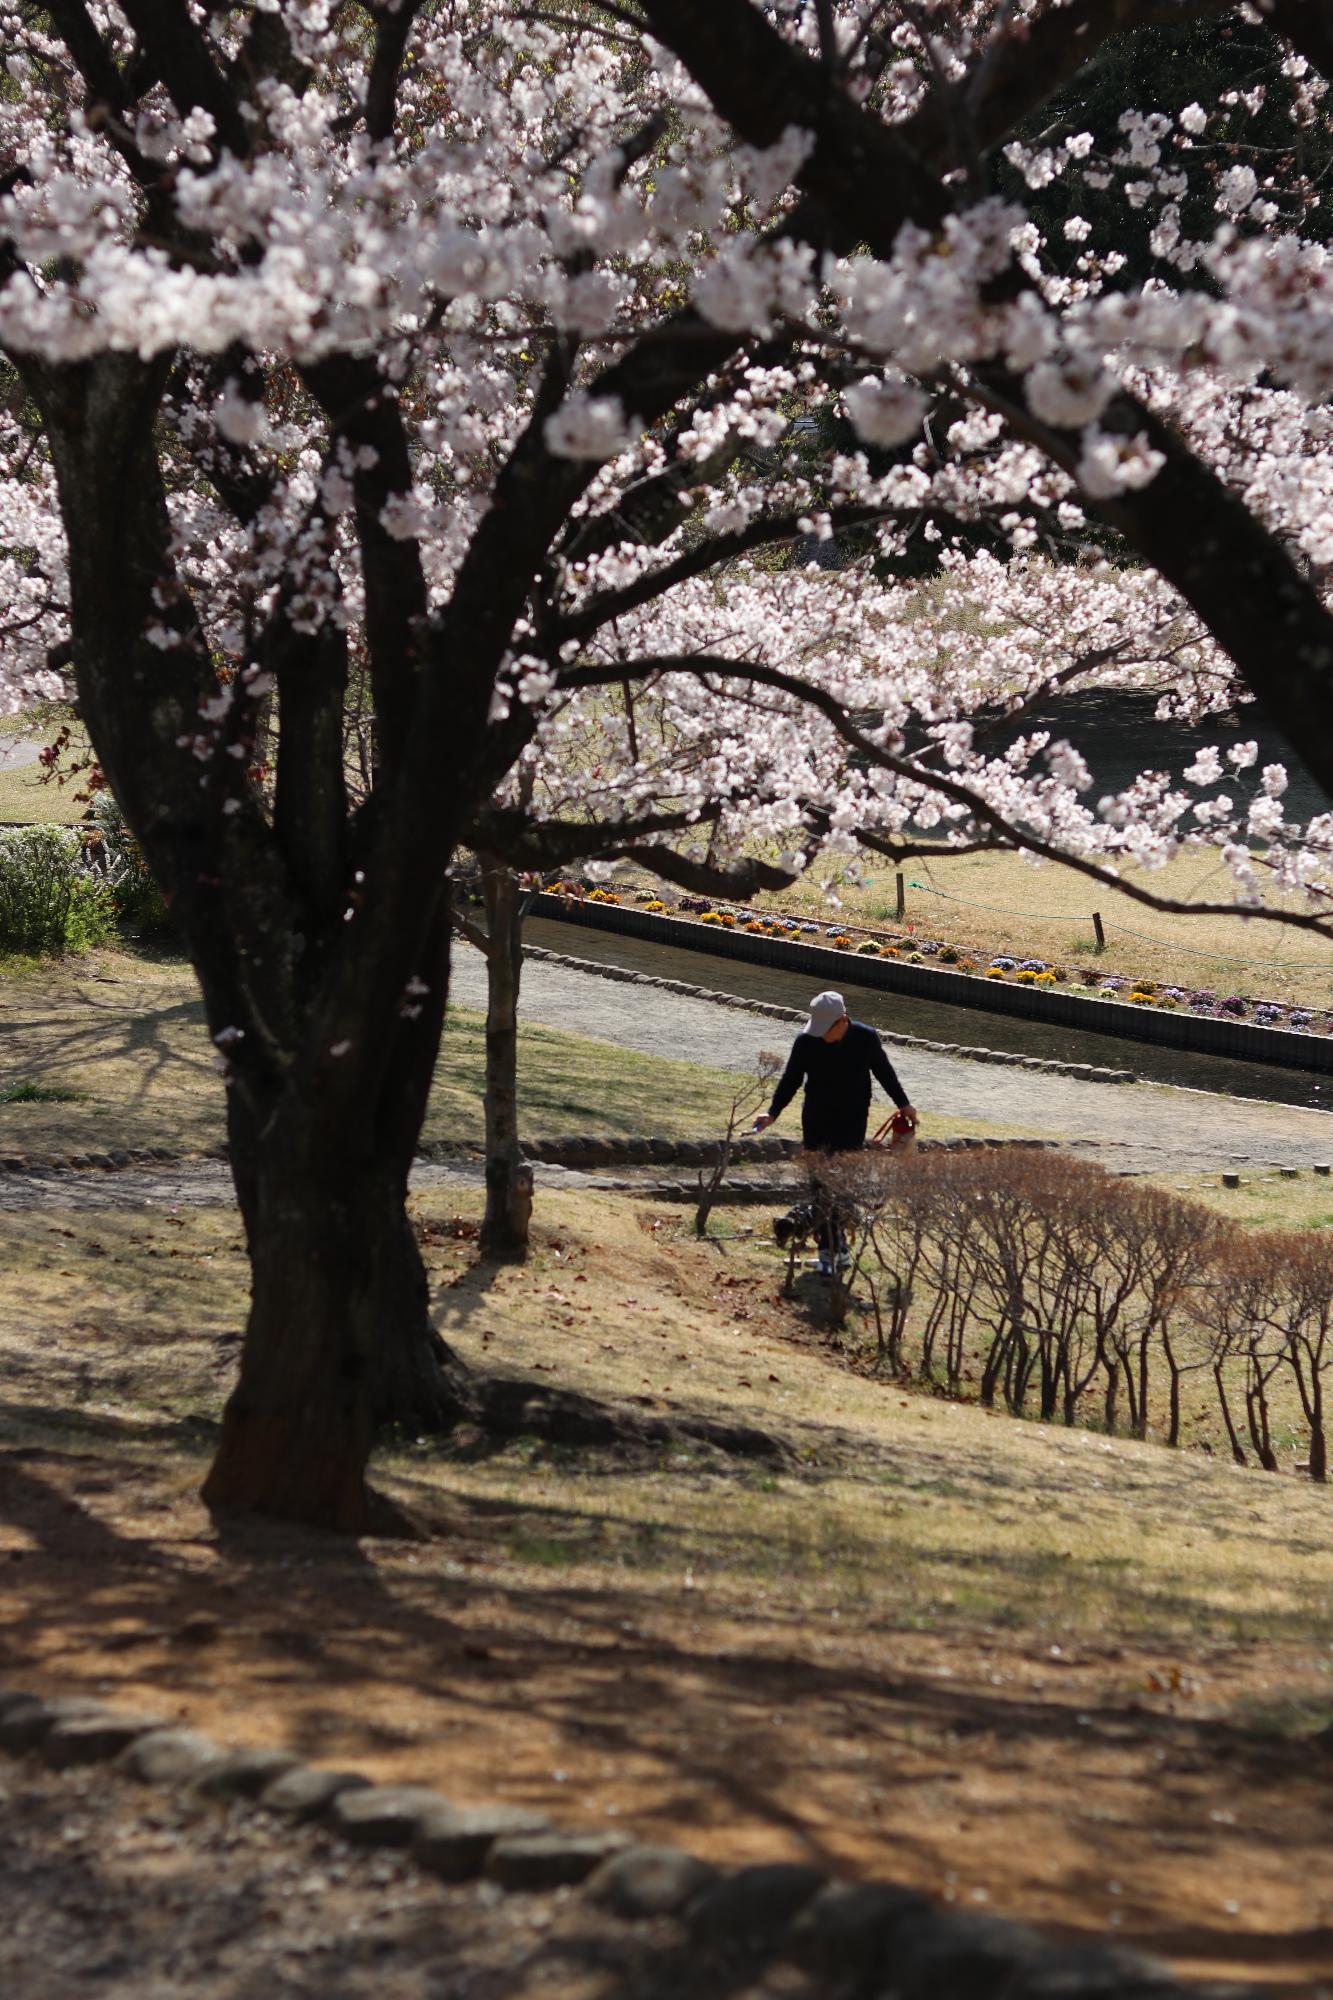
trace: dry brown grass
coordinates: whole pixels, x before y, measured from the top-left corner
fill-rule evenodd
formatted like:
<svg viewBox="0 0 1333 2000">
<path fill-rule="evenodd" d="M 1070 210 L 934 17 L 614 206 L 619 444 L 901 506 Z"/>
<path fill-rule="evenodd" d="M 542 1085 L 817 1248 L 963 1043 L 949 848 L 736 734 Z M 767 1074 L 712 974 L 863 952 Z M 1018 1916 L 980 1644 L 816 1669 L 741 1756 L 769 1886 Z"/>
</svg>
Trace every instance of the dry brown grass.
<svg viewBox="0 0 1333 2000">
<path fill-rule="evenodd" d="M 705 1545 L 716 1542 L 719 1589 L 753 1571 L 847 1608 L 876 1594 L 875 1578 L 892 1567 L 903 1610 L 933 1622 L 939 1607 L 1022 1624 L 1029 1583 L 1044 1578 L 1041 1617 L 1084 1639 L 1110 1624 L 1164 1641 L 1208 1632 L 1250 1637 L 1293 1618 L 1333 1638 L 1333 1498 L 1294 1480 L 1219 1471 L 1197 1455 L 1004 1418 L 849 1371 L 844 1341 L 811 1322 L 808 1301 L 780 1296 L 781 1265 L 751 1211 L 726 1211 L 722 1240 L 696 1244 L 680 1214 L 594 1193 L 543 1197 L 535 1254 L 524 1268 L 479 1267 L 466 1225 L 479 1214 L 480 1192 L 461 1190 L 416 1197 L 441 1330 L 472 1364 L 506 1373 L 546 1375 L 582 1392 L 651 1409 L 743 1418 L 786 1437 L 795 1452 L 790 1473 L 747 1470 L 716 1484 L 717 1462 L 688 1448 L 644 1473 L 643 1493 L 623 1499 L 652 1542 L 673 1521 L 706 1569 Z M 0 1340 L 9 1423 L 23 1429 L 91 1417 L 127 1427 L 218 1417 L 245 1308 L 247 1270 L 235 1212 L 200 1209 L 1 1214 Z M 448 1471 L 480 1492 L 558 1496 L 563 1511 L 582 1482 L 578 1456 L 535 1446 Z M 619 1564 L 618 1548 L 574 1520 L 552 1563 Z M 386 1446 L 384 1471 L 429 1483 L 437 1452 Z M 1048 1502 L 1063 1488 L 1109 1495 L 1086 1513 Z M 1281 1528 L 1305 1554 L 1275 1565 L 1270 1540 Z M 1212 1525 L 1206 1534 L 1188 1526 L 1201 1509 Z M 930 1506 L 902 1510 L 913 1493 Z M 986 1549 L 986 1570 L 967 1571 Z"/>
<path fill-rule="evenodd" d="M 465 1231 L 479 1202 L 439 1195 L 419 1204 L 441 1325 L 469 1361 L 655 1410 L 723 1414 L 767 1427 L 790 1447 L 782 1468 L 728 1461 L 702 1448 L 592 1453 L 470 1439 L 386 1442 L 376 1476 L 441 1530 L 431 1545 L 343 1552 L 311 1538 L 219 1534 L 191 1496 L 232 1366 L 245 1277 L 231 1213 L 0 1217 L 5 1513 L 0 1609 L 10 1676 L 161 1705 L 232 1740 L 273 1741 L 470 1798 L 503 1795 L 577 1822 L 618 1820 L 727 1859 L 805 1857 L 846 1872 L 879 1873 L 1096 1936 L 1111 1922 L 1189 1968 L 1267 1977 L 1284 1996 L 1313 1992 L 1326 1922 L 1324 1798 L 1308 1737 L 1333 1715 L 1326 1665 L 1333 1629 L 1329 1497 L 1291 1480 L 1228 1471 L 1198 1456 L 991 1417 L 848 1372 L 845 1354 L 778 1292 L 776 1263 L 757 1236 L 696 1245 L 677 1214 L 602 1195 L 545 1198 L 535 1255 L 525 1269 L 479 1269 Z"/>
<path fill-rule="evenodd" d="M 106 951 L 64 961 L 0 960 L 0 1077 L 7 1088 L 27 1085 L 54 1096 L 29 1102 L 0 1102 L 0 1154 L 51 1155 L 159 1146 L 179 1154 L 214 1150 L 225 1137 L 225 1102 L 195 981 L 185 963 L 168 955 Z M 724 1129 L 737 1078 L 732 1072 L 651 1056 L 527 1022 L 521 1029 L 519 1063 L 523 1131 L 531 1138 L 567 1133 L 712 1138 Z M 481 1014 L 455 1008 L 450 1017 L 423 1130 L 423 1141 L 479 1142 L 483 1136 L 484 1026 Z M 1003 1134 L 1006 1128 L 981 1120 L 937 1120 L 931 1125 L 935 1136 Z"/>
</svg>

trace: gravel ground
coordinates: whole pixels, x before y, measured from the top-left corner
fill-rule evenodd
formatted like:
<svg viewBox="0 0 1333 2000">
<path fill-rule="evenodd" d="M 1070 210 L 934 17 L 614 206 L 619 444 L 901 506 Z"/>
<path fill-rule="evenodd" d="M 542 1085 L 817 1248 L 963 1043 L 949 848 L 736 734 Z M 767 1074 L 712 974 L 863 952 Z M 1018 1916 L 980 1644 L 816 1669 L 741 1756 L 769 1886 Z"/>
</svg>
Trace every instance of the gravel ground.
<svg viewBox="0 0 1333 2000">
<path fill-rule="evenodd" d="M 1304 1167 L 1333 1158 L 1333 1113 L 1220 1096 L 1161 1085 L 1111 1085 L 979 1063 L 958 1056 L 889 1049 L 905 1085 L 923 1116 L 923 1133 L 929 1136 L 931 1116 L 983 1120 L 1031 1136 L 1055 1138 L 1113 1168 L 1136 1171 L 1192 1171 L 1266 1163 Z M 541 961 L 529 961 L 522 972 L 521 1011 L 524 1018 L 650 1054 L 728 1069 L 747 1070 L 761 1049 L 786 1049 L 792 1036 L 788 1024 L 650 987 L 631 986 Z M 486 967 L 476 952 L 456 954 L 452 996 L 462 1006 L 485 1009 Z M 793 1110 L 779 1129 L 798 1130 Z"/>
<path fill-rule="evenodd" d="M 245 1805 L 192 1804 L 102 1770 L 53 1773 L 30 1761 L 0 1763 L 0 1991 L 13 2000 L 69 2000 L 91 1994 L 112 2000 L 261 2000 L 300 1994 L 329 2000 L 519 2000 L 615 1993 L 656 2000 L 685 1990 L 673 1924 L 624 1926 L 597 1912 L 581 1894 L 505 1895 L 488 1883 L 446 1887 L 394 1853 L 360 1854 L 320 1829 L 294 1826 Z"/>
</svg>

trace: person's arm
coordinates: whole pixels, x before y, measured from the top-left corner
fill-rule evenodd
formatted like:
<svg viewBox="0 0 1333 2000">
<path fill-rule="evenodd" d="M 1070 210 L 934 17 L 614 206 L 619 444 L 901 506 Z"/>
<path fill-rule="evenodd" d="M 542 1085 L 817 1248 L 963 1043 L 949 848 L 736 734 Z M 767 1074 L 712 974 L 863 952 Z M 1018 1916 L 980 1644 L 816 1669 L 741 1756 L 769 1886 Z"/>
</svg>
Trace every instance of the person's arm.
<svg viewBox="0 0 1333 2000">
<path fill-rule="evenodd" d="M 782 1111 L 793 1099 L 805 1078 L 806 1066 L 805 1036 L 798 1036 L 793 1045 L 788 1061 L 775 1089 L 768 1111 L 756 1118 L 753 1130 L 762 1130 L 775 1121 Z"/>
<path fill-rule="evenodd" d="M 871 1072 L 898 1108 L 915 1114 L 910 1100 L 888 1058 L 877 1034 L 870 1030 L 870 1043 L 869 1060 Z"/>
</svg>

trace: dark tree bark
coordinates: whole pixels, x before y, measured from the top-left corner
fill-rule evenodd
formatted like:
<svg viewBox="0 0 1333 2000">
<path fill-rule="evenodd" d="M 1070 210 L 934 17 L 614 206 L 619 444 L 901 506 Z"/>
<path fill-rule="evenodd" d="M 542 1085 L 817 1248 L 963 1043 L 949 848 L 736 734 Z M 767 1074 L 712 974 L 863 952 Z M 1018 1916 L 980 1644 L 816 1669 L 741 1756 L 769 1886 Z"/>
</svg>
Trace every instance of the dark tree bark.
<svg viewBox="0 0 1333 2000">
<path fill-rule="evenodd" d="M 377 1425 L 389 1419 L 417 1430 L 448 1428 L 466 1406 L 465 1377 L 429 1324 L 426 1274 L 404 1206 L 404 1176 L 372 1150 L 355 1161 L 330 1154 L 323 1138 L 293 1120 L 297 1130 L 265 1144 L 251 1223 L 252 1296 L 239 1380 L 226 1406 L 221 1441 L 202 1493 L 209 1505 L 308 1520 L 355 1532 L 375 1523 L 363 1475 Z"/>
<path fill-rule="evenodd" d="M 75 670 L 79 699 L 102 762 L 171 906 L 203 987 L 209 1029 L 229 1072 L 229 1147 L 252 1269 L 252 1297 L 240 1374 L 204 1493 L 210 1503 L 357 1530 L 379 1519 L 364 1473 L 376 1424 L 446 1429 L 467 1406 L 466 1374 L 430 1326 L 426 1276 L 405 1206 L 407 1181 L 435 1065 L 447 994 L 448 932 L 443 859 L 404 939 L 414 986 L 337 1032 L 339 987 L 368 951 L 345 920 L 344 820 L 339 739 L 322 712 L 342 701 L 341 668 L 276 647 L 280 686 L 291 669 L 293 723 L 282 749 L 274 827 L 265 824 L 222 742 L 202 765 L 179 746 L 198 726 L 198 705 L 216 689 L 187 594 L 176 577 L 153 435 L 164 371 L 119 356 L 33 378 L 54 454 L 69 545 Z M 239 702 L 227 727 L 245 749 L 249 719 Z M 145 633 L 165 626 L 174 644 L 150 644 Z"/>
<path fill-rule="evenodd" d="M 481 1235 L 481 1250 L 489 1257 L 523 1260 L 528 1248 L 533 1186 L 531 1167 L 522 1158 L 518 1129 L 518 1004 L 522 962 L 522 917 L 524 897 L 516 875 L 495 853 L 481 855 L 487 933 L 488 1001 L 486 1026 L 485 1147 L 486 1203 Z"/>
<path fill-rule="evenodd" d="M 526 426 L 501 469 L 443 608 L 432 610 L 419 544 L 387 533 L 385 505 L 413 485 L 402 407 L 369 355 L 333 354 L 304 370 L 303 387 L 323 411 L 328 452 L 351 464 L 377 756 L 369 804 L 353 812 L 344 785 L 341 727 L 349 663 L 334 619 L 316 633 L 299 631 L 280 590 L 252 654 L 275 677 L 280 723 L 273 799 L 248 781 L 259 711 L 237 683 L 221 721 L 201 732 L 200 708 L 221 694 L 203 631 L 173 549 L 160 453 L 173 360 L 111 354 L 73 365 L 15 357 L 53 452 L 69 552 L 74 673 L 93 744 L 186 940 L 203 989 L 209 1029 L 229 1068 L 231 1154 L 255 1281 L 241 1369 L 206 1490 L 210 1501 L 356 1530 L 376 1520 L 364 1473 L 376 1421 L 445 1426 L 465 1408 L 496 1424 L 527 1422 L 530 1385 L 490 1395 L 471 1385 L 429 1327 L 425 1274 L 405 1209 L 407 1179 L 439 1047 L 448 976 L 447 865 L 522 754 L 535 723 L 520 703 L 501 724 L 491 722 L 495 682 L 518 625 L 558 637 L 562 606 L 551 558 L 582 531 L 572 516 L 597 469 L 549 453 L 543 427 L 572 381 L 573 346 L 553 341 Z M 952 131 L 935 106 L 892 131 L 847 95 L 833 67 L 786 46 L 750 0 L 643 0 L 655 33 L 678 53 L 742 139 L 766 146 L 792 123 L 814 134 L 799 206 L 782 223 L 793 239 L 887 251 L 905 220 L 936 228 L 954 207 Z M 1333 737 L 1309 724 L 1333 688 L 1333 621 L 1280 546 L 1187 448 L 1128 399 L 1118 400 L 1105 422 L 1145 429 L 1167 458 L 1158 481 L 1107 506 L 1112 525 L 1182 591 L 1331 790 Z M 144 92 L 162 87 L 181 115 L 207 110 L 219 145 L 243 160 L 261 124 L 245 101 L 269 73 L 303 87 L 281 24 L 261 16 L 231 65 L 180 0 L 122 0 L 140 50 L 122 73 L 79 0 L 51 0 L 50 21 L 142 193 L 151 228 L 188 269 L 201 246 L 175 219 L 170 175 L 138 153 L 132 134 Z M 1112 32 L 1160 17 L 1171 0 L 1078 0 L 984 58 L 964 90 L 977 145 L 993 147 Z M 651 426 L 687 397 L 706 402 L 745 343 L 685 310 L 613 361 L 590 385 Z M 388 138 L 414 3 L 376 22 L 365 115 L 372 140 Z M 625 850 L 630 830 L 563 829 L 564 849 L 530 825 L 488 842 L 512 866 Z M 216 448 L 198 469 L 243 522 L 264 506 L 263 470 Z M 1279 0 L 1274 18 L 1319 61 L 1329 54 L 1323 0 Z M 506 1085 L 488 1111 L 496 1161 L 517 1159 L 514 1091 Z M 662 850 L 655 865 L 687 887 L 708 881 L 701 864 Z M 1025 422 L 1013 382 L 998 373 L 979 387 Z M 511 1230 L 512 1174 L 502 1191 L 497 1168 L 490 1222 Z M 1018 1316 L 988 1361 L 982 1399 L 992 1398 Z M 496 1015 L 494 1063 L 512 1075 L 512 1029 Z M 1037 442 L 1062 463 L 1071 441 L 1046 431 Z M 1183 0 L 1192 15 L 1222 0 Z"/>
</svg>

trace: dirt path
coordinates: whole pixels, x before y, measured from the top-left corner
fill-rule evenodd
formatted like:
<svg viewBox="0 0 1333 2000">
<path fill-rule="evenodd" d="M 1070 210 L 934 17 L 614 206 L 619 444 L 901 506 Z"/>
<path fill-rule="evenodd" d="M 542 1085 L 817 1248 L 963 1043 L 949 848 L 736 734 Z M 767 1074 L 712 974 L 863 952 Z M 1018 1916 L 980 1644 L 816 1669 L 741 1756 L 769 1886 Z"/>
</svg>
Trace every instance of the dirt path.
<svg viewBox="0 0 1333 2000">
<path fill-rule="evenodd" d="M 0 1455 L 6 1549 L 0 1676 L 169 1716 L 224 1742 L 269 1744 L 388 1783 L 428 1783 L 464 1805 L 501 1799 L 573 1828 L 620 1827 L 640 1838 L 680 1843 L 722 1866 L 794 1860 L 846 1878 L 897 1880 L 961 1908 L 1025 1917 L 1056 1936 L 1149 1949 L 1189 1976 L 1256 1980 L 1273 2000 L 1329 2000 L 1328 1803 L 1322 1762 L 1310 1744 L 1245 1725 L 1265 1689 L 1317 1700 L 1316 1647 L 1209 1640 L 1179 1657 L 1132 1638 L 958 1625 L 913 1630 L 887 1577 L 878 1607 L 812 1615 L 783 1591 L 735 1594 L 716 1564 L 682 1590 L 667 1577 L 537 1561 L 553 1523 L 548 1495 L 450 1484 L 446 1534 L 428 1546 L 342 1548 L 293 1532 L 219 1534 L 192 1495 L 198 1467 L 96 1453 L 27 1449 Z M 305 1993 L 400 2000 L 445 1990 L 474 2000 L 703 1993 L 699 1983 L 586 1983 L 543 1953 L 540 1919 L 441 1896 L 389 1859 L 356 1876 L 332 1842 L 289 1849 L 246 1813 L 192 1823 L 170 1805 L 0 1763 L 0 1878 L 7 1892 L 0 1990 L 38 2000 L 95 1990 L 129 2000 Z M 1083 1447 L 1043 1438 L 1054 1510 L 1081 1505 Z M 1097 1456 L 1105 1505 L 1135 1498 L 1152 1472 L 1141 1451 Z M 597 1515 L 613 1523 L 626 1505 L 630 1465 L 603 1464 Z M 947 1464 L 923 1442 L 903 1469 L 937 1505 Z M 1208 1469 L 1168 1466 L 1205 1496 Z M 492 1986 L 493 1954 L 525 1976 Z M 458 1983 L 433 1983 L 458 1953 Z"/>
<path fill-rule="evenodd" d="M 1056 1138 L 1114 1168 L 1138 1171 L 1193 1171 L 1262 1163 L 1305 1167 L 1333 1159 L 1333 1114 L 1149 1084 L 1111 1085 L 971 1061 L 957 1056 L 904 1049 L 894 1062 L 930 1130 L 931 1115 L 982 1120 L 1033 1136 Z M 522 1016 L 628 1049 L 740 1071 L 751 1067 L 760 1049 L 786 1049 L 792 1032 L 786 1023 L 647 986 L 628 985 L 538 960 L 523 967 Z M 456 954 L 452 996 L 462 1007 L 486 1008 L 485 968 L 471 951 Z M 615 1089 L 614 1062 L 608 1062 L 608 1092 Z M 780 1129 L 797 1131 L 794 1111 Z"/>
</svg>

